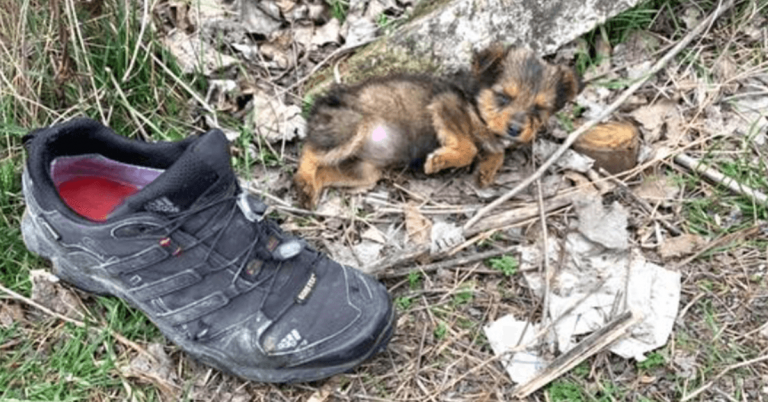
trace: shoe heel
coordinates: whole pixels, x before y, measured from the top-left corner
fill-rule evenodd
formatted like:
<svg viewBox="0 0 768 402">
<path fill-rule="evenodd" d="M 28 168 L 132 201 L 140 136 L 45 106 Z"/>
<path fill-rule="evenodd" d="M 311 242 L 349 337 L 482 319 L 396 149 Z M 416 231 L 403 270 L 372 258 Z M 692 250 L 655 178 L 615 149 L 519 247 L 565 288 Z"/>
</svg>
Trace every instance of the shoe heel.
<svg viewBox="0 0 768 402">
<path fill-rule="evenodd" d="M 52 262 L 52 273 L 62 280 L 71 284 L 84 291 L 100 295 L 111 295 L 106 289 L 82 270 L 72 265 L 59 256 L 55 247 L 56 246 L 46 239 L 42 228 L 35 221 L 26 208 L 22 216 L 21 229 L 23 241 L 30 252 Z"/>
<path fill-rule="evenodd" d="M 53 249 L 48 242 L 41 238 L 41 229 L 34 221 L 34 219 L 29 212 L 27 207 L 24 211 L 21 223 L 21 231 L 23 241 L 28 250 L 34 254 L 46 259 L 51 260 L 55 251 Z"/>
</svg>

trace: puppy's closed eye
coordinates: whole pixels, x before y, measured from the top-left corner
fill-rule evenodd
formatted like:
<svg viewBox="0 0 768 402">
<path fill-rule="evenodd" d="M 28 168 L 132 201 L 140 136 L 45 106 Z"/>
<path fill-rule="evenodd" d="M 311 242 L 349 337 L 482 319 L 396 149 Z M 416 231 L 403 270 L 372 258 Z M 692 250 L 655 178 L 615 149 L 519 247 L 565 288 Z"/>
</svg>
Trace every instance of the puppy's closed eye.
<svg viewBox="0 0 768 402">
<path fill-rule="evenodd" d="M 504 107 L 509 105 L 513 100 L 513 98 L 503 93 L 496 93 L 495 96 L 496 102 L 499 107 Z"/>
</svg>

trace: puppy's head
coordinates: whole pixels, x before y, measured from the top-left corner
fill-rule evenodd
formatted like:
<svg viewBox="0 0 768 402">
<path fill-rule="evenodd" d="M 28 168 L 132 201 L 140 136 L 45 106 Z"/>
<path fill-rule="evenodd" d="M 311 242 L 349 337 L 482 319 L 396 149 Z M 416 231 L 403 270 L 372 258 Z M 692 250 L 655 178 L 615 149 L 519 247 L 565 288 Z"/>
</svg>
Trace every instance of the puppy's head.
<svg viewBox="0 0 768 402">
<path fill-rule="evenodd" d="M 520 48 L 506 48 L 501 44 L 497 43 L 474 55 L 472 72 L 480 87 L 476 98 L 480 114 L 490 131 L 514 143 L 528 143 L 534 140 L 537 132 L 552 114 L 562 108 L 569 101 L 574 99 L 580 90 L 580 82 L 576 74 L 571 68 L 549 64 L 534 54 L 531 50 Z"/>
</svg>

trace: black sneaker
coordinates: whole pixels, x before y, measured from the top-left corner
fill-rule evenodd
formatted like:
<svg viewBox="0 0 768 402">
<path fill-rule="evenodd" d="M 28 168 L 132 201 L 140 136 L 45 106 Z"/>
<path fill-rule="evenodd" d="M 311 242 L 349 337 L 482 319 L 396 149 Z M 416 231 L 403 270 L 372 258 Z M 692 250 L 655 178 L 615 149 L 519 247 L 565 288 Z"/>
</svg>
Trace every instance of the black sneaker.
<svg viewBox="0 0 768 402">
<path fill-rule="evenodd" d="M 377 280 L 331 260 L 302 241 L 285 235 L 276 224 L 264 218 L 265 204 L 243 193 L 231 168 L 227 139 L 218 129 L 174 143 L 147 143 L 125 139 L 94 120 L 81 119 L 34 131 L 23 139 L 29 155 L 23 176 L 23 191 L 27 206 L 22 222 L 23 239 L 29 250 L 52 261 L 55 275 L 85 291 L 120 297 L 147 314 L 164 334 L 195 359 L 243 378 L 267 382 L 314 381 L 351 369 L 384 347 L 393 333 L 394 312 L 388 292 Z"/>
</svg>

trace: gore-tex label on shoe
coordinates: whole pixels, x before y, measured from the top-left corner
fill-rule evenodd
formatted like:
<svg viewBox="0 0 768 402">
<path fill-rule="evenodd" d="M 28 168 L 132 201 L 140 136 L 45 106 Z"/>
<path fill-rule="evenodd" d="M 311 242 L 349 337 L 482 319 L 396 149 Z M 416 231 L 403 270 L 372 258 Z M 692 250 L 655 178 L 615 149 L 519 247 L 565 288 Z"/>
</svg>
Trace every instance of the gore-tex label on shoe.
<svg viewBox="0 0 768 402">
<path fill-rule="evenodd" d="M 303 288 L 296 298 L 297 303 L 301 304 L 304 303 L 311 293 L 316 283 L 317 279 L 316 273 L 312 272 L 311 275 Z"/>
<path fill-rule="evenodd" d="M 163 196 L 163 197 L 153 200 L 145 204 L 144 209 L 151 212 L 166 213 L 176 213 L 180 212 L 179 207 L 169 200 L 167 197 Z"/>
</svg>

